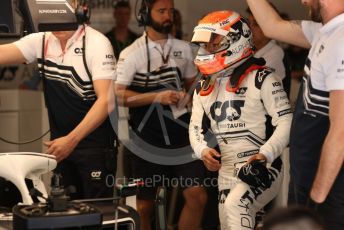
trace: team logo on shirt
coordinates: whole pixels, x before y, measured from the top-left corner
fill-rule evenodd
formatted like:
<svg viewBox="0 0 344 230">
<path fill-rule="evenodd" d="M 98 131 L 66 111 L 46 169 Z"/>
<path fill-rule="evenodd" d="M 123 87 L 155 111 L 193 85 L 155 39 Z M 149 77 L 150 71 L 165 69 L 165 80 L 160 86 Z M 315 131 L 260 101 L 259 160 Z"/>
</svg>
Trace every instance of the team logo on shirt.
<svg viewBox="0 0 344 230">
<path fill-rule="evenodd" d="M 92 180 L 100 180 L 101 178 L 101 174 L 103 173 L 99 170 L 94 170 L 92 171 L 91 171 L 90 175 Z"/>
<path fill-rule="evenodd" d="M 173 54 L 174 57 L 177 58 L 181 58 L 182 56 L 182 51 L 174 51 Z"/>
<path fill-rule="evenodd" d="M 240 95 L 245 95 L 246 91 L 247 91 L 247 87 L 243 87 L 238 89 L 237 89 L 235 93 L 235 94 Z"/>
<path fill-rule="evenodd" d="M 80 55 L 83 53 L 83 48 L 75 48 L 74 51 L 75 54 Z"/>
</svg>

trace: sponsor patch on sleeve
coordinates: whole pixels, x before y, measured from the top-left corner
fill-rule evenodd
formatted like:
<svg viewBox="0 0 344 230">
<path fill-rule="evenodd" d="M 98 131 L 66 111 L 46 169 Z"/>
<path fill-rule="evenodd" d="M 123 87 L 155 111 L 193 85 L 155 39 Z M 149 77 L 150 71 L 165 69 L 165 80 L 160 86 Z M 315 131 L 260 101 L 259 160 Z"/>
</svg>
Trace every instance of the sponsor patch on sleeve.
<svg viewBox="0 0 344 230">
<path fill-rule="evenodd" d="M 292 110 L 291 109 L 287 109 L 285 110 L 279 111 L 278 114 L 279 117 L 292 113 Z"/>
<path fill-rule="evenodd" d="M 255 84 L 256 88 L 260 90 L 265 79 L 270 73 L 271 73 L 273 72 L 269 69 L 261 69 L 257 71 L 255 78 Z"/>
</svg>

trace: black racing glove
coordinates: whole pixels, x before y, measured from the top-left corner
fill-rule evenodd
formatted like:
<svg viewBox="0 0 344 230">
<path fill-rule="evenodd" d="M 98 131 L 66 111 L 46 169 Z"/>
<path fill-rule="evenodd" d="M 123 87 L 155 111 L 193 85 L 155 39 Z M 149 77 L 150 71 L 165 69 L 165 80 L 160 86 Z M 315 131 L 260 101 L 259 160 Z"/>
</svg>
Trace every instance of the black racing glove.
<svg viewBox="0 0 344 230">
<path fill-rule="evenodd" d="M 252 162 L 241 167 L 238 174 L 238 178 L 250 186 L 252 186 L 256 188 L 259 187 L 265 188 L 270 188 L 272 182 L 271 181 L 269 176 L 269 172 L 266 166 L 265 165 L 265 161 L 260 160 L 256 160 Z"/>
</svg>

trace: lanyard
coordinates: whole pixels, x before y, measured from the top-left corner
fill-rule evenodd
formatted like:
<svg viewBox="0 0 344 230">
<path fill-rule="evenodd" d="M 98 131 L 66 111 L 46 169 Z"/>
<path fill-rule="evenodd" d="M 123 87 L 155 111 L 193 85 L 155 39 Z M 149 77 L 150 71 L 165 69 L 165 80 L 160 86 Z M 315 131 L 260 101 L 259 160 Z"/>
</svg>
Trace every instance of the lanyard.
<svg viewBox="0 0 344 230">
<path fill-rule="evenodd" d="M 159 53 L 161 56 L 163 64 L 162 67 L 165 67 L 168 63 L 172 47 L 170 47 L 170 48 L 166 56 L 167 57 L 165 57 L 163 52 L 159 52 L 161 51 L 156 47 L 155 48 Z"/>
</svg>

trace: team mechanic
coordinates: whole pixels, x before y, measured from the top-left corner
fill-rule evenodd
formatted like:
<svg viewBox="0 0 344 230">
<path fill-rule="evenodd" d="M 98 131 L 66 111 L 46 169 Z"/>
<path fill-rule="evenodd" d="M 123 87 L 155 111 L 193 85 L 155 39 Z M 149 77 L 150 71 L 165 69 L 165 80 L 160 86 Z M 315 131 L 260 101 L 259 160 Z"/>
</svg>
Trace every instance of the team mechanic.
<svg viewBox="0 0 344 230">
<path fill-rule="evenodd" d="M 0 46 L 0 64 L 25 63 L 30 63 L 37 60 L 39 69 L 43 80 L 45 99 L 48 112 L 51 135 L 51 141 L 47 142 L 47 153 L 55 155 L 58 163 L 56 171 L 62 174 L 65 187 L 71 185 L 76 186 L 77 194 L 71 194 L 72 198 L 87 198 L 113 196 L 112 188 L 106 185 L 105 180 L 107 175 L 113 175 L 115 171 L 115 165 L 116 149 L 114 145 L 116 138 L 108 118 L 108 109 L 113 106 L 112 101 L 112 84 L 115 72 L 115 59 L 110 42 L 100 33 L 85 24 L 87 20 L 87 11 L 78 17 L 80 25 L 76 31 L 60 31 L 30 34 L 13 43 Z M 84 5 L 79 7 L 86 9 Z"/>
<path fill-rule="evenodd" d="M 328 230 L 342 230 L 344 225 L 344 148 L 343 135 L 344 121 L 342 117 L 344 106 L 344 50 L 342 44 L 344 40 L 344 0 L 302 0 L 301 3 L 307 8 L 311 21 L 287 21 L 281 19 L 265 0 L 247 0 L 248 4 L 264 33 L 270 37 L 280 41 L 310 49 L 305 65 L 302 83 L 296 105 L 291 129 L 290 150 L 290 178 L 288 203 L 306 206 L 316 211 L 323 219 Z"/>
<path fill-rule="evenodd" d="M 292 116 L 289 101 L 281 83 L 275 74 L 264 66 L 265 60 L 254 58 L 251 32 L 246 21 L 239 14 L 229 11 L 219 11 L 211 13 L 203 18 L 195 28 L 192 40 L 200 46 L 195 62 L 204 77 L 200 82 L 194 93 L 192 115 L 189 130 L 191 144 L 197 156 L 202 159 L 208 169 L 214 171 L 219 170 L 219 208 L 221 229 L 254 229 L 256 213 L 277 195 L 282 181 L 283 166 L 279 156 L 287 145 L 289 140 L 289 133 Z M 212 147 L 206 139 L 209 130 L 216 138 L 221 154 Z M 266 128 L 267 115 L 271 116 L 271 123 L 276 129 L 267 141 Z"/>
<path fill-rule="evenodd" d="M 154 201 L 158 186 L 167 186 L 159 178 L 167 177 L 173 180 L 177 178 L 181 179 L 179 184 L 182 188 L 185 201 L 178 223 L 178 230 L 197 230 L 201 224 L 202 216 L 207 196 L 205 189 L 200 185 L 205 175 L 205 167 L 201 161 L 192 159 L 192 150 L 190 146 L 188 135 L 188 127 L 190 115 L 183 104 L 190 98 L 187 93 L 194 83 L 197 70 L 193 62 L 192 51 L 188 43 L 174 38 L 170 35 L 173 26 L 174 10 L 174 0 L 146 0 L 142 2 L 140 13 L 140 23 L 147 26 L 146 32 L 131 45 L 121 52 L 117 68 L 117 76 L 115 84 L 115 93 L 119 102 L 128 107 L 130 116 L 129 123 L 132 129 L 130 133 L 131 143 L 127 146 L 133 153 L 131 160 L 134 178 L 142 178 L 146 185 L 139 188 L 137 196 L 137 210 L 140 216 L 140 222 L 141 230 L 151 229 L 152 215 L 154 208 Z M 190 158 L 188 162 L 179 163 L 177 159 L 185 156 Z M 183 178 L 192 182 L 187 184 L 182 182 Z M 180 111 L 178 116 L 173 115 L 175 110 Z M 153 161 L 158 159 L 165 159 L 160 161 Z"/>
</svg>

